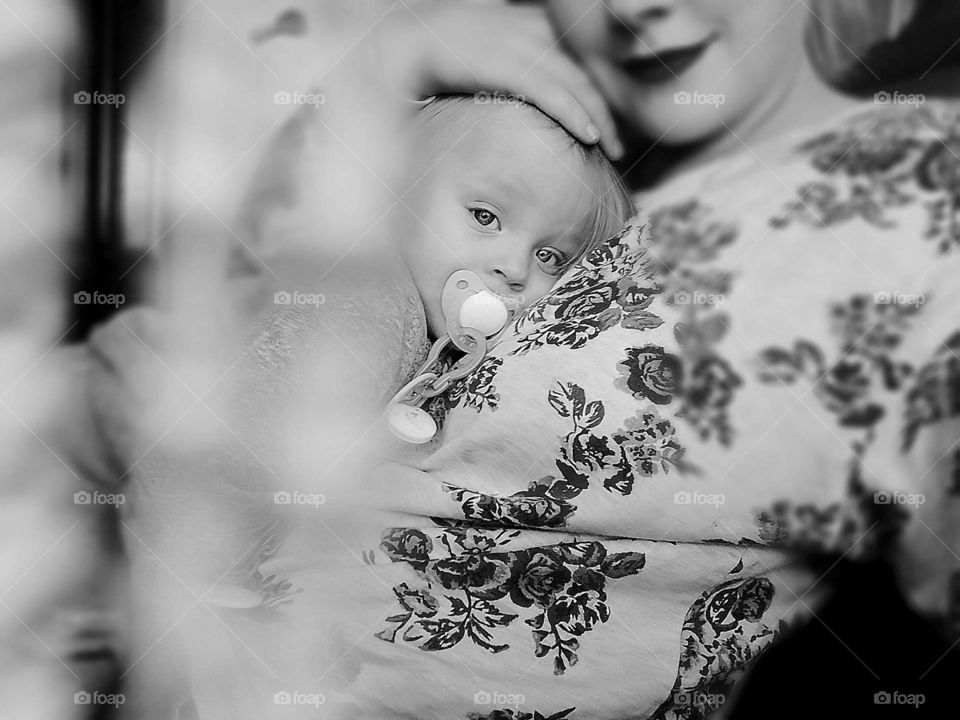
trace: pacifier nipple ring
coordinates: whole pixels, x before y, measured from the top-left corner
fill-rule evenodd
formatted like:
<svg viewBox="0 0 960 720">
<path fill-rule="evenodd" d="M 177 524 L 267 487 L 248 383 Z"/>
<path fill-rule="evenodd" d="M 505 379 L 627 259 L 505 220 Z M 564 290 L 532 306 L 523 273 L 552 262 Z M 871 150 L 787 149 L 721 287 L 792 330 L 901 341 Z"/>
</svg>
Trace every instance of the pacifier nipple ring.
<svg viewBox="0 0 960 720">
<path fill-rule="evenodd" d="M 460 307 L 459 320 L 461 326 L 474 328 L 479 331 L 486 337 L 494 335 L 502 329 L 509 319 L 507 308 L 499 298 L 489 291 L 480 291 L 467 298 Z"/>
<path fill-rule="evenodd" d="M 512 318 L 513 313 L 499 296 L 490 290 L 476 274 L 467 270 L 460 270 L 451 274 L 444 286 L 441 299 L 443 313 L 446 320 L 447 332 L 455 346 L 465 352 L 471 352 L 473 348 L 472 341 L 463 331 L 467 328 L 474 328 L 486 339 L 482 344 L 485 350 L 491 347 L 499 334 Z"/>
</svg>

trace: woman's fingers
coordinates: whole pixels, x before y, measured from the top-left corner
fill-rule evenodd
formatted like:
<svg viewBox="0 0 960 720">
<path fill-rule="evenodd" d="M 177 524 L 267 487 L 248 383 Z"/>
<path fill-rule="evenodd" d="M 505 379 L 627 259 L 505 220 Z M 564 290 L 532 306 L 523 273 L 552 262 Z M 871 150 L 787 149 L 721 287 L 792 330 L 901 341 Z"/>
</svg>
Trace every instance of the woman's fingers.
<svg viewBox="0 0 960 720">
<path fill-rule="evenodd" d="M 497 57 L 489 59 L 482 71 L 472 76 L 452 65 L 447 65 L 444 72 L 436 77 L 437 86 L 431 92 L 470 92 L 495 90 L 514 95 L 538 107 L 585 144 L 595 144 L 599 141 L 607 155 L 615 159 L 623 154 L 611 113 L 602 97 L 583 72 L 556 48 L 545 53 L 538 59 L 531 60 L 528 53 L 502 53 Z"/>
<path fill-rule="evenodd" d="M 587 125 L 582 126 L 582 132 L 591 133 L 595 131 L 606 154 L 613 159 L 617 159 L 623 154 L 623 148 L 618 136 L 615 122 L 609 107 L 603 96 L 583 69 L 559 49 L 555 47 L 537 64 L 552 76 L 552 81 L 561 84 L 588 118 Z M 565 114 L 554 115 L 548 111 L 556 120 L 579 138 L 591 142 L 582 136 L 580 130 L 567 124 Z M 571 120 L 576 112 L 575 108 L 560 107 L 558 113 L 570 113 Z M 540 106 L 534 97 L 534 104 Z"/>
<path fill-rule="evenodd" d="M 415 5 L 407 16 L 387 28 L 408 49 L 419 47 L 420 58 L 407 85 L 417 95 L 424 96 L 440 92 L 500 91 L 518 96 L 539 107 L 585 144 L 600 143 L 610 157 L 619 157 L 622 153 L 610 109 L 586 73 L 562 51 L 545 12 L 539 7 L 513 7 L 505 5 L 475 5 L 445 2 Z"/>
</svg>

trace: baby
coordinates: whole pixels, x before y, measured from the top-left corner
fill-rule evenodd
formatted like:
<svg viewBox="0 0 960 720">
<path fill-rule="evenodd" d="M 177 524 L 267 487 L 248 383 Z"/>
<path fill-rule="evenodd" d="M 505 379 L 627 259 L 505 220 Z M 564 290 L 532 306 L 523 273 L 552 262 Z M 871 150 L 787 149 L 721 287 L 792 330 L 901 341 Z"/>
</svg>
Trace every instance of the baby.
<svg viewBox="0 0 960 720">
<path fill-rule="evenodd" d="M 511 316 L 476 292 L 491 291 L 514 313 L 546 296 L 562 272 L 596 245 L 615 235 L 632 213 L 632 204 L 616 173 L 599 149 L 583 146 L 546 115 L 532 106 L 504 96 L 451 96 L 433 99 L 416 115 L 413 142 L 415 157 L 408 232 L 401 235 L 398 251 L 411 276 L 422 302 L 429 336 L 436 343 L 421 373 L 438 373 L 440 387 L 432 387 L 434 376 L 419 374 L 395 395 L 387 409 L 387 427 L 402 440 L 417 444 L 429 441 L 436 434 L 436 420 L 418 406 L 445 385 L 451 364 L 435 364 L 447 342 L 446 331 L 456 338 L 460 325 L 474 328 L 473 343 L 457 345 L 469 355 L 457 361 L 454 378 L 464 376 L 480 363 L 488 344 L 480 339 L 495 336 Z M 469 316 L 461 314 L 460 308 L 473 297 L 484 301 L 471 303 Z M 460 295 L 447 284 L 455 272 L 454 286 L 468 283 Z"/>
<path fill-rule="evenodd" d="M 483 94 L 476 96 L 445 96 L 431 100 L 415 117 L 414 142 L 418 165 L 414 168 L 409 207 L 413 220 L 410 234 L 400 240 L 399 251 L 414 280 L 423 303 L 431 338 L 441 337 L 446 328 L 440 295 L 447 279 L 456 270 L 470 270 L 493 292 L 504 297 L 513 308 L 525 308 L 546 294 L 563 271 L 598 244 L 616 234 L 633 212 L 632 203 L 617 174 L 598 147 L 585 147 L 536 107 L 505 96 Z"/>
</svg>

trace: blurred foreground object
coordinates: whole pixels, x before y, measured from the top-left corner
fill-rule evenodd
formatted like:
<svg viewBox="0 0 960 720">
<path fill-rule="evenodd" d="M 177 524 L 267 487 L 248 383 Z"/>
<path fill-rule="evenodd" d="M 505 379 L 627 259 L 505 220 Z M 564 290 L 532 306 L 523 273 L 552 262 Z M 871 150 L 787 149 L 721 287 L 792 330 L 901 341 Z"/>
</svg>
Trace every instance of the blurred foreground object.
<svg viewBox="0 0 960 720">
<path fill-rule="evenodd" d="M 77 277 L 76 261 L 66 244 L 79 218 L 77 193 L 69 191 L 68 182 L 77 178 L 69 151 L 81 134 L 68 90 L 71 79 L 79 76 L 77 19 L 69 3 L 58 0 L 11 0 L 0 5 L 0 75 L 4 89 L 0 128 L 4 141 L 0 147 L 0 234 L 4 239 L 0 252 L 0 461 L 0 682 L 5 716 L 28 719 L 71 718 L 89 710 L 90 691 L 108 683 L 111 670 L 109 656 L 104 654 L 112 621 L 98 600 L 115 593 L 100 562 L 110 541 L 104 519 L 111 509 L 94 502 L 79 474 L 56 446 L 56 433 L 71 396 L 70 378 L 46 360 L 68 328 L 65 278 Z"/>
<path fill-rule="evenodd" d="M 383 59 L 363 38 L 387 4 L 365 3 L 349 7 L 323 0 L 292 16 L 280 5 L 246 2 L 169 3 L 165 33 L 143 60 L 143 80 L 129 98 L 125 161 L 124 227 L 138 264 L 156 258 L 149 282 L 151 308 L 127 309 L 94 331 L 88 351 L 92 366 L 90 399 L 97 433 L 110 460 L 109 473 L 126 499 L 118 511 L 131 574 L 132 626 L 121 673 L 128 717 L 287 717 L 273 696 L 287 687 L 306 687 L 295 675 L 301 658 L 297 629 L 279 624 L 289 585 L 259 568 L 282 545 L 290 525 L 337 523 L 336 515 L 310 516 L 282 497 L 323 497 L 334 509 L 370 452 L 371 410 L 390 389 L 391 346 L 409 341 L 395 317 L 409 300 L 409 287 L 387 249 L 399 227 L 392 219 L 402 200 L 404 143 L 397 142 L 397 124 L 410 107 L 376 75 Z"/>
</svg>

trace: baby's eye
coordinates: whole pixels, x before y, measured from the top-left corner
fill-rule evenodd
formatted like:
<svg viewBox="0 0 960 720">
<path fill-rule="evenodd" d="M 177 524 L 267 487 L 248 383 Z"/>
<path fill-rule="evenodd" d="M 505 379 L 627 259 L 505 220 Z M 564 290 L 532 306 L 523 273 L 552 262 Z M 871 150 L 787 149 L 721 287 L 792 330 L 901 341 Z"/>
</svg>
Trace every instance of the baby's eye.
<svg viewBox="0 0 960 720">
<path fill-rule="evenodd" d="M 484 227 L 488 227 L 494 223 L 499 231 L 501 229 L 499 220 L 496 214 L 485 208 L 472 208 L 470 211 L 477 223 Z"/>
<path fill-rule="evenodd" d="M 556 274 L 567 263 L 568 259 L 562 252 L 550 247 L 544 247 L 538 249 L 535 254 L 537 260 L 547 274 Z"/>
</svg>

